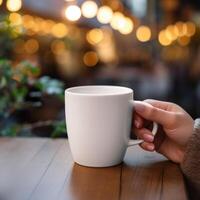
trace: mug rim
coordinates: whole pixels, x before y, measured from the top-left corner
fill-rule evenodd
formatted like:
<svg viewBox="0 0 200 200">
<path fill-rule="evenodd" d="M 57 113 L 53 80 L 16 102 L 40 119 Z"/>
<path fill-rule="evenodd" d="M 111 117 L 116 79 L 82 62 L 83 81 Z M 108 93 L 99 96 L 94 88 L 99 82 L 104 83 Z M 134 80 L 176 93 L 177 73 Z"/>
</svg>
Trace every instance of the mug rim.
<svg viewBox="0 0 200 200">
<path fill-rule="evenodd" d="M 65 94 L 75 95 L 82 96 L 117 96 L 121 95 L 134 94 L 133 89 L 126 87 L 122 86 L 108 85 L 87 85 L 83 86 L 78 86 L 72 87 L 65 89 Z M 90 93 L 84 92 L 86 93 L 75 91 L 78 90 L 86 88 L 104 88 L 102 87 L 108 88 L 112 88 L 121 90 L 121 92 L 119 91 L 120 92 L 100 93 Z"/>
</svg>

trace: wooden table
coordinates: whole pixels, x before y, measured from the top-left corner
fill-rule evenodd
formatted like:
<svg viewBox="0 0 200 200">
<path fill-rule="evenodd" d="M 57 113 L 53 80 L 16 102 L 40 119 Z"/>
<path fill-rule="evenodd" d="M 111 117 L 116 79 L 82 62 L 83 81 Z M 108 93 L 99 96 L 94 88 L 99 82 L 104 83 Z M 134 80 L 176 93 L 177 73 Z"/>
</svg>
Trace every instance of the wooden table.
<svg viewBox="0 0 200 200">
<path fill-rule="evenodd" d="M 182 174 L 178 166 L 168 161 L 157 153 L 144 152 L 140 147 L 132 147 L 128 149 L 123 164 L 114 167 L 106 168 L 91 168 L 83 167 L 73 163 L 69 147 L 67 140 L 63 139 L 51 140 L 53 139 L 26 138 L 0 138 L 0 200 L 98 200 L 147 200 L 183 200 L 187 199 L 185 187 Z"/>
</svg>

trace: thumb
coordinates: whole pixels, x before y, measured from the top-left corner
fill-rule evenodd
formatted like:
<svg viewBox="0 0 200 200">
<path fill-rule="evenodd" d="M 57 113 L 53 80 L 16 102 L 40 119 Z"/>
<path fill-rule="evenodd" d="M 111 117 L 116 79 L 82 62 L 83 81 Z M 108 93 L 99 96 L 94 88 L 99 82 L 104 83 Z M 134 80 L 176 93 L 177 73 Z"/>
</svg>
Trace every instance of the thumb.
<svg viewBox="0 0 200 200">
<path fill-rule="evenodd" d="M 162 125 L 163 127 L 168 128 L 172 128 L 172 127 L 174 123 L 174 118 L 175 116 L 173 112 L 171 112 L 152 106 L 152 105 L 145 102 L 137 101 L 136 102 L 135 100 L 134 105 L 135 112 L 145 119 L 148 120 L 156 122 Z"/>
</svg>

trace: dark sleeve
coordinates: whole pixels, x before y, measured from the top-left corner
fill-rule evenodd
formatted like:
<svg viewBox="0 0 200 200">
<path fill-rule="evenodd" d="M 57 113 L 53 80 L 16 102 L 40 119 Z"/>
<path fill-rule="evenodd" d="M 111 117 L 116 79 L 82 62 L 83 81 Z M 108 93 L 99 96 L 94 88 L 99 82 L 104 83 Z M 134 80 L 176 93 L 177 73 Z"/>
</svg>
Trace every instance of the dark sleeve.
<svg viewBox="0 0 200 200">
<path fill-rule="evenodd" d="M 200 119 L 197 119 L 196 121 L 195 119 L 194 132 L 189 141 L 187 146 L 185 155 L 183 163 L 181 164 L 181 168 L 185 176 L 187 185 L 188 187 L 191 198 L 191 199 L 198 200 L 196 199 L 200 200 Z"/>
</svg>

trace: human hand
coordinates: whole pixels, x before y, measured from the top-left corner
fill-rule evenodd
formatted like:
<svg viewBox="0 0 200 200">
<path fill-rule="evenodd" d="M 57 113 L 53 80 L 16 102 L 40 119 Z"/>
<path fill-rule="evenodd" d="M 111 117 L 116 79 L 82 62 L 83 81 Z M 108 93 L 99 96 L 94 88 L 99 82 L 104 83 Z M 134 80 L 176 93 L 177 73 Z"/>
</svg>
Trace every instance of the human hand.
<svg viewBox="0 0 200 200">
<path fill-rule="evenodd" d="M 183 161 L 184 155 L 186 148 L 187 143 L 193 131 L 194 121 L 189 114 L 185 111 L 179 106 L 173 103 L 166 102 L 154 100 L 146 100 L 142 102 L 140 101 L 135 101 L 134 131 L 138 138 L 145 140 L 141 145 L 142 148 L 148 151 L 153 151 L 155 150 L 165 156 L 169 159 L 177 163 L 181 163 Z M 152 121 L 157 122 L 160 126 L 156 135 L 154 139 L 154 137 L 149 129 L 145 128 L 146 121 Z"/>
</svg>

